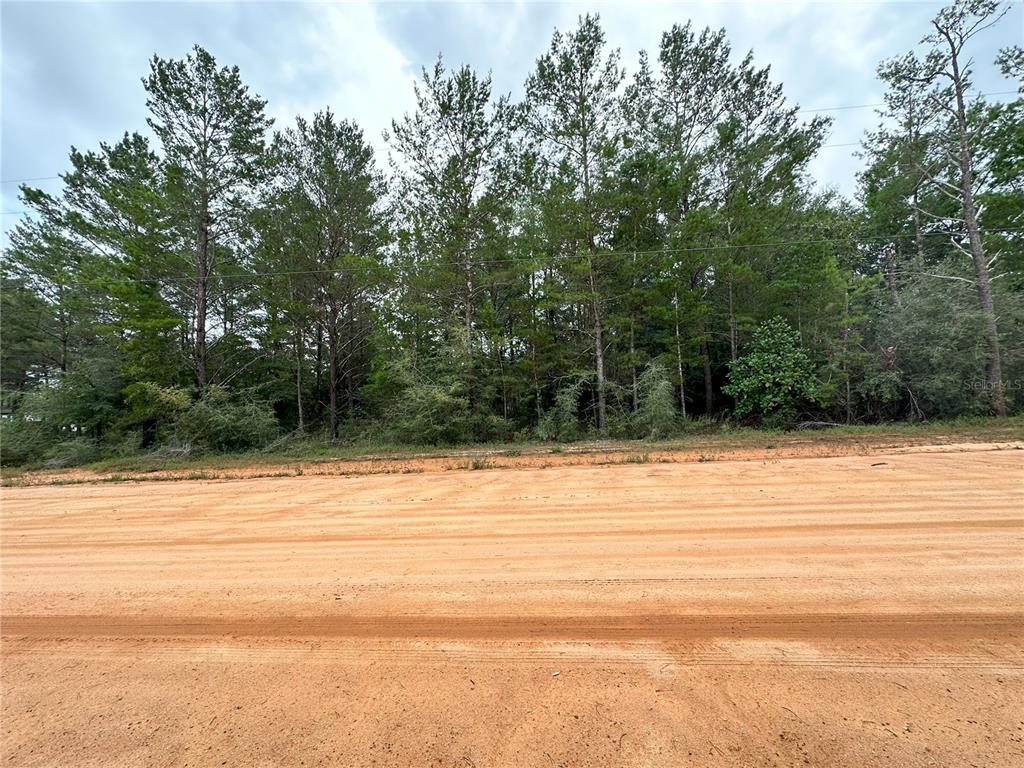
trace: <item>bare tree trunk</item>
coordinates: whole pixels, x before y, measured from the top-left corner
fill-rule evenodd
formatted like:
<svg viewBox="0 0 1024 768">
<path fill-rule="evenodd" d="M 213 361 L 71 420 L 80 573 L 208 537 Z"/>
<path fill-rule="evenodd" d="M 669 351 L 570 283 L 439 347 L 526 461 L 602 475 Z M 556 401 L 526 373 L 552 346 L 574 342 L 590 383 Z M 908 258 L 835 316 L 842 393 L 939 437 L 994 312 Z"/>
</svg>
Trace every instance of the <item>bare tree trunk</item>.
<svg viewBox="0 0 1024 768">
<path fill-rule="evenodd" d="M 887 247 L 885 256 L 886 260 L 886 282 L 888 283 L 894 306 L 901 307 L 901 300 L 896 277 L 897 259 L 895 246 L 891 245 Z"/>
<path fill-rule="evenodd" d="M 303 408 L 302 385 L 303 349 L 303 336 L 301 328 L 296 328 L 296 391 L 297 413 L 297 430 L 304 433 L 304 421 Z"/>
<path fill-rule="evenodd" d="M 847 426 L 852 423 L 851 385 L 848 367 L 849 314 L 849 289 L 847 286 L 844 293 L 844 324 L 842 341 L 843 347 L 843 370 L 845 382 L 845 400 L 846 422 Z"/>
<path fill-rule="evenodd" d="M 705 390 L 705 397 L 706 413 L 711 414 L 714 408 L 713 393 L 713 380 L 708 346 L 707 342 L 703 342 L 703 363 Z"/>
<path fill-rule="evenodd" d="M 336 440 L 338 436 L 338 387 L 339 383 L 338 348 L 338 307 L 333 300 L 329 303 L 328 316 L 328 326 L 327 330 L 328 342 L 329 370 L 328 378 L 329 398 L 329 435 L 331 440 Z"/>
<path fill-rule="evenodd" d="M 595 350 L 595 369 L 597 381 L 597 397 L 598 401 L 597 426 L 600 433 L 604 434 L 606 421 L 606 404 L 602 312 L 601 301 L 598 293 L 594 259 L 597 250 L 594 231 L 593 200 L 590 173 L 590 146 L 589 133 L 585 133 L 582 138 L 581 158 L 584 200 L 586 204 L 585 233 L 589 256 L 588 261 L 590 286 L 592 295 Z"/>
<path fill-rule="evenodd" d="M 920 272 L 924 269 L 924 246 L 919 197 L 921 183 L 919 179 L 914 186 L 912 194 L 912 211 L 915 240 L 915 255 L 913 264 L 915 271 Z M 912 143 L 916 143 L 920 137 L 920 132 L 916 125 L 913 96 L 909 103 L 909 123 L 910 139 Z"/>
<path fill-rule="evenodd" d="M 636 361 L 635 336 L 634 320 L 631 317 L 630 328 L 630 339 L 629 346 L 630 364 L 632 383 L 632 408 L 633 412 L 637 412 L 639 405 L 638 380 L 637 376 Z"/>
<path fill-rule="evenodd" d="M 196 293 L 195 297 L 196 307 L 194 331 L 194 370 L 198 394 L 201 398 L 207 390 L 207 325 L 209 282 L 209 215 L 205 200 L 201 209 L 196 242 Z"/>
<path fill-rule="evenodd" d="M 677 359 L 677 365 L 680 390 L 680 405 L 682 416 L 685 419 L 687 415 L 686 408 L 685 385 L 683 361 L 678 304 L 678 293 L 674 296 L 675 314 L 675 336 Z"/>
<path fill-rule="evenodd" d="M 958 50 L 947 30 L 940 30 L 949 42 L 951 54 L 952 78 L 956 100 L 956 117 L 958 137 L 961 194 L 965 225 L 968 233 L 971 254 L 975 269 L 978 296 L 984 319 L 986 339 L 988 344 L 987 381 L 994 413 L 1000 417 L 1007 414 L 1001 371 L 1001 357 L 997 319 L 995 311 L 988 264 L 985 257 L 984 248 L 977 217 L 977 210 L 973 192 L 973 161 L 971 148 L 969 143 L 966 110 L 963 95 L 965 87 L 958 60 Z"/>
<path fill-rule="evenodd" d="M 536 287 L 534 274 L 532 272 L 529 277 L 530 283 L 530 294 L 531 303 L 530 320 L 531 332 L 530 345 L 531 373 L 534 390 L 536 414 L 538 425 L 543 417 L 542 394 L 538 372 L 537 349 L 537 338 L 538 334 L 537 327 L 536 297 L 535 293 Z"/>
<path fill-rule="evenodd" d="M 65 295 L 64 284 L 59 284 L 59 294 L 58 305 L 60 308 L 58 312 L 59 342 L 59 367 L 62 373 L 67 372 L 69 364 L 69 322 L 66 314 L 63 308 L 65 305 Z"/>
<path fill-rule="evenodd" d="M 323 324 L 317 321 L 315 376 L 315 384 L 314 401 L 315 411 L 318 419 L 322 416 L 322 376 L 323 354 Z"/>
<path fill-rule="evenodd" d="M 346 335 L 350 350 L 346 357 L 345 369 L 344 374 L 347 412 L 350 418 L 354 410 L 355 400 L 354 381 L 356 358 L 356 351 L 355 347 L 359 332 L 356 326 L 357 318 L 355 317 L 357 302 L 348 302 L 346 306 Z"/>
<path fill-rule="evenodd" d="M 918 272 L 923 271 L 924 265 L 924 244 L 919 205 L 919 189 L 915 187 L 912 200 L 913 216 L 915 235 L 915 249 L 914 269 Z"/>
<path fill-rule="evenodd" d="M 737 359 L 738 354 L 737 345 L 737 335 L 736 322 L 734 310 L 733 274 L 730 272 L 727 283 L 728 291 L 728 306 L 729 322 L 730 344 L 730 358 L 734 363 Z"/>
<path fill-rule="evenodd" d="M 504 348 L 502 344 L 496 344 L 495 347 L 496 356 L 501 384 L 502 412 L 504 418 L 508 418 L 509 411 L 507 387 L 507 383 L 504 364 Z"/>
<path fill-rule="evenodd" d="M 472 264 L 467 255 L 464 265 L 465 288 L 464 311 L 464 322 L 466 337 L 465 342 L 468 354 L 473 351 L 473 319 L 475 312 L 475 288 L 473 279 Z"/>
<path fill-rule="evenodd" d="M 223 335 L 227 335 L 233 332 L 234 314 L 232 310 L 231 291 L 224 290 L 222 293 L 222 316 L 223 320 L 222 325 L 222 329 Z"/>
<path fill-rule="evenodd" d="M 604 433 L 606 421 L 606 405 L 604 361 L 602 312 L 596 284 L 596 279 L 591 262 L 590 279 L 592 294 L 592 304 L 594 320 L 595 352 L 595 367 L 596 371 L 598 408 L 597 413 L 597 427 L 600 433 Z"/>
</svg>

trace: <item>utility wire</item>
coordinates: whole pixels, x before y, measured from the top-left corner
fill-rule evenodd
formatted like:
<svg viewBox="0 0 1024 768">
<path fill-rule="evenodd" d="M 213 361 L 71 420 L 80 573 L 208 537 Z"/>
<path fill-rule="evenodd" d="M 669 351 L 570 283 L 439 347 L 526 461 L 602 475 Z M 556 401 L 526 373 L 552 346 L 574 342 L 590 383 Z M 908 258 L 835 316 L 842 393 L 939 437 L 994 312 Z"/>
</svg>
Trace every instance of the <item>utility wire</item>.
<svg viewBox="0 0 1024 768">
<path fill-rule="evenodd" d="M 0 181 L 0 184 L 18 183 L 58 179 L 62 177 L 58 175 L 56 176 L 47 176 L 4 180 Z"/>
<path fill-rule="evenodd" d="M 883 101 L 878 103 L 874 103 L 855 105 L 849 105 L 825 108 L 817 109 L 805 109 L 797 110 L 797 114 L 828 112 L 887 106 Z M 1019 92 L 1016 90 L 1008 90 L 1006 91 L 989 92 L 976 94 L 976 97 L 980 97 L 1004 95 L 1015 94 Z"/>
</svg>

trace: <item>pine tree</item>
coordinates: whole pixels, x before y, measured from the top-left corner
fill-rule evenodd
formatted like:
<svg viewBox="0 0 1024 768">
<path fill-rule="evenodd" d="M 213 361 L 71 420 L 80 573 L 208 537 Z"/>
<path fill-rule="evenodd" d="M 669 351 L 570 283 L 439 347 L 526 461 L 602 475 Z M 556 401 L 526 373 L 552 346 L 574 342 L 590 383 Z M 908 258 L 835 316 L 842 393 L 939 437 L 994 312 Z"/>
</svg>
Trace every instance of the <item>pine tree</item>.
<svg viewBox="0 0 1024 768">
<path fill-rule="evenodd" d="M 538 59 L 536 68 L 527 81 L 528 127 L 550 169 L 548 193 L 562 212 L 554 223 L 559 255 L 567 257 L 565 275 L 579 300 L 584 301 L 589 315 L 596 382 L 596 427 L 603 433 L 607 418 L 605 298 L 607 274 L 614 268 L 615 258 L 607 252 L 610 233 L 604 189 L 611 169 L 620 127 L 618 92 L 623 79 L 618 50 L 604 56 L 605 38 L 597 16 L 582 16 L 576 30 L 566 35 L 556 31 L 548 52 Z"/>
<path fill-rule="evenodd" d="M 142 80 L 147 92 L 148 122 L 162 145 L 168 203 L 180 249 L 194 253 L 194 272 L 191 335 L 195 385 L 201 396 L 208 386 L 208 336 L 211 313 L 216 313 L 217 273 L 226 255 L 230 254 L 242 230 L 245 215 L 252 207 L 255 189 L 267 174 L 266 133 L 273 121 L 264 115 L 265 100 L 250 94 L 237 67 L 218 67 L 213 56 L 197 45 L 185 59 L 177 60 L 152 57 L 149 75 Z M 230 318 L 221 317 L 222 324 L 227 325 Z"/>
</svg>

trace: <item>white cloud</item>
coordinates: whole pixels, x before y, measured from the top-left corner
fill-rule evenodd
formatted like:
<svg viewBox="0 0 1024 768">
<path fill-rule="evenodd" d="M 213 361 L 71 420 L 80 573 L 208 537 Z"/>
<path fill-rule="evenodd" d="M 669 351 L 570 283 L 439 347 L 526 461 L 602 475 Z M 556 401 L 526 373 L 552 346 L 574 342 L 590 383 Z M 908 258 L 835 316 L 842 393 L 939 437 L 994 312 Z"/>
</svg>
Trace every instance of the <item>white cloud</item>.
<svg viewBox="0 0 1024 768">
<path fill-rule="evenodd" d="M 339 118 L 356 120 L 364 130 L 367 139 L 383 157 L 385 146 L 381 135 L 393 119 L 414 107 L 412 84 L 416 73 L 406 57 L 382 31 L 374 7 L 362 4 L 310 6 L 303 28 L 298 36 L 300 54 L 289 62 L 280 93 L 275 93 L 268 106 L 278 125 L 290 124 L 297 114 L 307 116 L 328 106 Z"/>
<path fill-rule="evenodd" d="M 769 65 L 791 101 L 809 109 L 878 102 L 882 94 L 873 72 L 879 59 L 904 52 L 918 43 L 938 2 L 784 2 L 700 3 L 644 2 L 536 3 L 518 2 L 416 3 L 321 3 L 199 2 L 177 3 L 3 3 L 2 169 L 4 179 L 54 175 L 66 169 L 69 145 L 91 148 L 128 130 L 145 130 L 145 96 L 139 83 L 152 53 L 179 58 L 196 42 L 208 48 L 222 64 L 239 64 L 245 81 L 266 99 L 279 128 L 325 107 L 360 124 L 379 154 L 380 167 L 388 167 L 382 130 L 414 106 L 412 82 L 440 51 L 451 66 L 467 63 L 481 71 L 492 70 L 496 91 L 518 94 L 537 57 L 548 47 L 553 28 L 572 29 L 583 12 L 600 12 L 610 46 L 621 48 L 624 67 L 634 71 L 639 49 L 656 50 L 662 31 L 691 19 L 696 29 L 725 27 L 737 59 L 753 48 L 758 66 Z M 1009 90 L 990 65 L 997 48 L 1020 40 L 1023 10 L 1016 2 L 1008 18 L 978 41 L 976 83 L 981 91 Z M 856 147 L 825 148 L 811 168 L 816 178 L 851 195 L 855 190 Z M 876 120 L 872 109 L 836 111 L 830 144 L 856 143 Z M 0 200 L 5 211 L 17 210 L 16 185 L 2 185 Z M 4 230 L 14 224 L 16 217 L 5 214 L 0 222 Z"/>
</svg>

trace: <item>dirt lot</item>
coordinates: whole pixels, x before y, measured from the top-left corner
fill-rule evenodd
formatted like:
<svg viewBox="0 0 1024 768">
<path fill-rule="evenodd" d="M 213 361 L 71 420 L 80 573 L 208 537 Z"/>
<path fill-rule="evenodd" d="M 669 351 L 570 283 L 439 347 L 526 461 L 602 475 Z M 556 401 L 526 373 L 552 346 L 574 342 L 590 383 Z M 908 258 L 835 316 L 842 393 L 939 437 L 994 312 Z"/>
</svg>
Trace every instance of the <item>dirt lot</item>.
<svg viewBox="0 0 1024 768">
<path fill-rule="evenodd" d="M 878 450 L 870 455 L 633 463 L 470 470 L 421 468 L 415 473 L 21 487 L 2 489 L 2 756 L 4 765 L 463 766 L 1016 766 L 1024 764 L 1024 462 L 1020 444 Z"/>
</svg>

